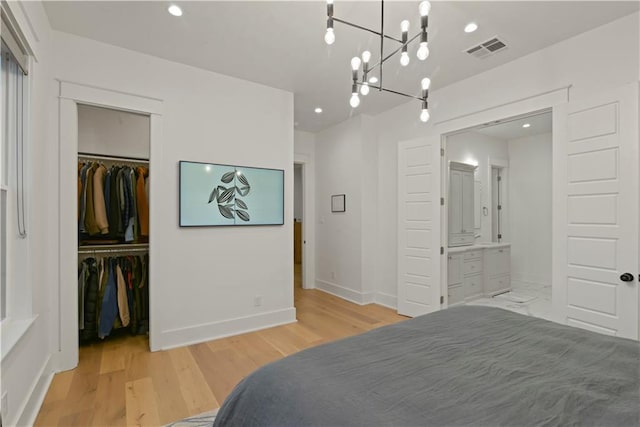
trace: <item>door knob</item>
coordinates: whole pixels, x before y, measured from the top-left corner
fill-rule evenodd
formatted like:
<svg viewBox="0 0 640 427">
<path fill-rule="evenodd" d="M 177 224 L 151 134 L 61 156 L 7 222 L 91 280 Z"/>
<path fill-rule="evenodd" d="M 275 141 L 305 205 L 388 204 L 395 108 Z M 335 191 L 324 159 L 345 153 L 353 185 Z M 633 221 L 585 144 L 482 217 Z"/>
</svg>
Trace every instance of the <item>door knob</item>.
<svg viewBox="0 0 640 427">
<path fill-rule="evenodd" d="M 630 282 L 634 280 L 634 278 L 633 274 L 629 273 L 624 273 L 620 276 L 620 280 L 626 282 Z"/>
</svg>

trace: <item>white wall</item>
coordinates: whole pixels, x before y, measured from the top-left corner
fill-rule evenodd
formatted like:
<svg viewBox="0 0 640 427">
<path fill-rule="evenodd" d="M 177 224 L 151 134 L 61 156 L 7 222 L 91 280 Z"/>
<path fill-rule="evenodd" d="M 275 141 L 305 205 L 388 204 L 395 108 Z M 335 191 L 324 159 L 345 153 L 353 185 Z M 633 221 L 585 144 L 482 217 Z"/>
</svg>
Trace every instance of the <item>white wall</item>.
<svg viewBox="0 0 640 427">
<path fill-rule="evenodd" d="M 377 235 L 377 150 L 375 142 L 375 123 L 370 116 L 360 115 L 316 134 L 316 184 L 317 188 L 316 207 L 316 255 L 316 287 L 360 304 L 372 302 L 374 298 L 374 284 L 376 271 L 375 260 L 375 251 Z M 331 213 L 331 195 L 345 194 L 346 213 Z"/>
<path fill-rule="evenodd" d="M 163 100 L 162 131 L 159 141 L 151 141 L 150 275 L 152 347 L 168 348 L 277 324 L 295 321 L 292 262 L 293 254 L 293 97 L 290 93 L 157 58 L 64 33 L 54 32 L 56 54 L 55 77 L 67 81 Z M 178 228 L 178 160 L 188 160 L 272 168 L 285 170 L 285 226 Z M 254 299 L 262 296 L 262 306 L 254 307 Z M 74 302 L 62 301 L 63 309 Z"/>
<path fill-rule="evenodd" d="M 316 287 L 355 301 L 361 299 L 361 244 L 361 183 L 360 179 L 362 150 L 362 137 L 361 132 L 362 118 L 359 116 L 317 134 L 316 139 L 316 257 Z M 342 213 L 331 213 L 331 195 L 345 194 L 346 211 Z"/>
<path fill-rule="evenodd" d="M 480 181 L 482 189 L 481 194 L 481 206 L 491 210 L 491 196 L 488 191 L 489 185 L 489 158 L 493 160 L 497 159 L 508 160 L 508 149 L 506 141 L 495 138 L 477 132 L 469 131 L 447 137 L 446 144 L 446 156 L 449 161 L 453 161 L 471 164 L 477 164 L 477 168 L 475 172 L 475 180 Z M 491 242 L 491 220 L 490 216 L 481 215 L 480 237 L 475 240 L 478 242 Z M 508 233 L 503 233 L 505 239 L 508 239 Z M 506 212 L 502 214 L 506 217 Z"/>
<path fill-rule="evenodd" d="M 531 54 L 494 69 L 444 88 L 434 88 L 430 96 L 431 121 L 425 125 L 418 120 L 419 106 L 413 101 L 383 113 L 375 117 L 378 128 L 378 181 L 379 185 L 378 202 L 378 234 L 376 263 L 379 267 L 376 277 L 375 292 L 393 296 L 397 295 L 397 236 L 396 205 L 397 183 L 397 143 L 403 140 L 434 135 L 434 125 L 444 126 L 444 122 L 513 102 L 530 98 L 571 84 L 570 94 L 572 98 L 608 88 L 617 87 L 640 80 L 639 59 L 640 44 L 639 23 L 639 14 L 636 13 Z M 466 127 L 481 123 L 465 123 Z"/>
<path fill-rule="evenodd" d="M 123 156 L 149 159 L 150 121 L 149 116 L 86 105 L 78 105 L 78 151 L 95 154 Z"/>
<path fill-rule="evenodd" d="M 511 252 L 511 280 L 551 285 L 552 244 L 552 134 L 548 133 L 528 137 L 510 140 L 508 146 L 510 163 L 509 174 L 510 232 Z"/>
<path fill-rule="evenodd" d="M 52 361 L 51 354 L 57 332 L 51 299 L 56 288 L 57 268 L 57 244 L 57 212 L 51 208 L 57 206 L 57 188 L 42 192 L 53 182 L 57 182 L 57 172 L 53 159 L 57 159 L 57 150 L 52 140 L 51 113 L 54 103 L 51 70 L 52 53 L 51 30 L 41 2 L 9 2 L 2 4 L 10 9 L 33 52 L 34 57 L 28 78 L 30 101 L 27 134 L 26 156 L 27 238 L 19 241 L 17 236 L 9 236 L 10 244 L 15 244 L 14 248 L 21 251 L 16 258 L 9 260 L 9 268 L 16 272 L 9 286 L 9 318 L 2 322 L 2 353 L 0 394 L 7 394 L 7 407 L 3 409 L 3 425 L 29 425 L 33 422 L 52 376 Z M 11 347 L 7 345 L 8 339 L 20 337 Z"/>
<path fill-rule="evenodd" d="M 297 154 L 305 155 L 313 158 L 315 154 L 315 134 L 306 131 L 294 130 L 294 152 Z"/>
</svg>

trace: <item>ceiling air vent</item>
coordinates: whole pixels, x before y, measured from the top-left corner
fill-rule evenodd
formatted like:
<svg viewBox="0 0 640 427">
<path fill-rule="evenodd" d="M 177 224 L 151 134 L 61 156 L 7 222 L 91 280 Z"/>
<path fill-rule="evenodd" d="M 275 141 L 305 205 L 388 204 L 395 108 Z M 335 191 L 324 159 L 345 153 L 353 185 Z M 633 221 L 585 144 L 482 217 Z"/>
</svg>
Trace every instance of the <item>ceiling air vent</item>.
<svg viewBox="0 0 640 427">
<path fill-rule="evenodd" d="M 481 59 L 485 58 L 499 51 L 503 50 L 507 47 L 506 43 L 505 43 L 496 36 L 487 41 L 480 44 L 472 47 L 466 50 L 465 52 L 470 55 L 476 58 Z"/>
</svg>

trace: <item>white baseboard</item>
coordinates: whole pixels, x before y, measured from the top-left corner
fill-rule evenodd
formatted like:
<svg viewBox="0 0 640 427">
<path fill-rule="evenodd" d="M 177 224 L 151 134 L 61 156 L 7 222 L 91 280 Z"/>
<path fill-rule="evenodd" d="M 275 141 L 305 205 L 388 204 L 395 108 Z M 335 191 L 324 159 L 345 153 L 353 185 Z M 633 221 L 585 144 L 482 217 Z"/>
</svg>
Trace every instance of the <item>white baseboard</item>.
<svg viewBox="0 0 640 427">
<path fill-rule="evenodd" d="M 52 367 L 52 357 L 48 356 L 39 373 L 36 380 L 32 386 L 28 398 L 19 412 L 15 424 L 6 423 L 6 425 L 29 426 L 33 425 L 35 422 L 53 378 L 54 374 Z"/>
<path fill-rule="evenodd" d="M 375 293 L 374 301 L 376 304 L 384 306 L 392 309 L 397 310 L 397 296 L 379 292 Z"/>
<path fill-rule="evenodd" d="M 168 330 L 160 332 L 160 344 L 159 349 L 164 350 L 208 341 L 231 336 L 296 322 L 296 309 L 292 307 L 286 309 L 278 310 L 254 315 L 187 327 Z"/>
<path fill-rule="evenodd" d="M 370 292 L 363 293 L 329 282 L 317 279 L 316 280 L 316 289 L 317 289 L 330 294 L 341 298 L 359 305 L 366 305 L 374 302 L 374 293 Z"/>
</svg>

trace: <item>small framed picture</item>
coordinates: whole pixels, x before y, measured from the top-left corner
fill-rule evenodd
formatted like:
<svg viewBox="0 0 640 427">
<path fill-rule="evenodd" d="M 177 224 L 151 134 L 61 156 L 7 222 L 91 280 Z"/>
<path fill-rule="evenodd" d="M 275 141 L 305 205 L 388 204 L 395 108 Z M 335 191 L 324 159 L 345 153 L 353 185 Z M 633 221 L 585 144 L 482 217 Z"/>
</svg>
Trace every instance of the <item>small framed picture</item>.
<svg viewBox="0 0 640 427">
<path fill-rule="evenodd" d="M 346 212 L 345 194 L 339 194 L 337 195 L 332 195 L 331 198 L 331 212 Z"/>
</svg>

